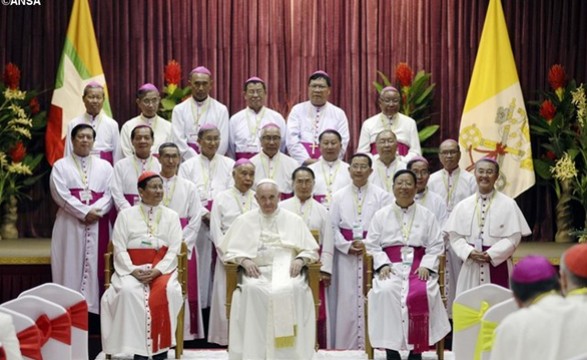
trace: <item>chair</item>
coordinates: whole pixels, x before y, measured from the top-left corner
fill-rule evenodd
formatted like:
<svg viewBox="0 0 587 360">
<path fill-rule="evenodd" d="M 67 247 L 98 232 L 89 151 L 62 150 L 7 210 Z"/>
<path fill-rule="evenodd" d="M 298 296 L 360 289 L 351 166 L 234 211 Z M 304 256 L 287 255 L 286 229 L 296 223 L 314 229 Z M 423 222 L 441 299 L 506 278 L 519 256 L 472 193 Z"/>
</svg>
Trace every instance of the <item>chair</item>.
<svg viewBox="0 0 587 360">
<path fill-rule="evenodd" d="M 72 359 L 78 360 L 84 360 L 88 359 L 88 307 L 83 295 L 78 292 L 58 284 L 52 283 L 46 283 L 23 292 L 18 296 L 34 295 L 62 306 L 67 310 L 71 318 L 72 326 L 71 334 L 72 336 Z"/>
<path fill-rule="evenodd" d="M 453 352 L 456 360 L 467 360 L 474 359 L 476 345 L 478 341 L 482 318 L 487 310 L 499 303 L 512 298 L 512 293 L 509 289 L 493 284 L 485 284 L 468 290 L 456 296 L 453 305 Z"/>
<path fill-rule="evenodd" d="M 479 347 L 481 360 L 489 360 L 491 356 L 491 349 L 493 345 L 494 336 L 494 332 L 497 326 L 510 314 L 518 310 L 519 308 L 517 304 L 513 298 L 511 298 L 495 305 L 487 310 L 482 319 L 479 339 L 482 341 Z"/>
<path fill-rule="evenodd" d="M 41 342 L 41 351 L 43 360 L 66 360 L 72 358 L 71 351 L 71 319 L 66 309 L 60 305 L 33 295 L 26 295 L 12 300 L 5 303 L 1 306 L 22 314 L 32 319 L 40 330 L 42 335 Z"/>
<path fill-rule="evenodd" d="M 4 348 L 5 355 L 5 359 L 19 359 L 24 355 L 25 359 L 41 357 L 41 334 L 35 324 L 30 318 L 6 308 L 0 307 L 0 340 Z M 29 328 L 33 329 L 27 332 L 22 331 Z"/>
<path fill-rule="evenodd" d="M 366 305 L 364 308 L 365 310 L 365 343 L 366 341 L 365 351 L 368 356 L 368 359 L 374 359 L 374 350 L 369 340 L 368 327 L 368 307 L 367 303 L 368 299 L 368 294 L 372 287 L 372 282 L 374 274 L 373 265 L 373 257 L 364 252 L 363 259 L 364 262 L 363 293 Z M 438 275 L 439 275 L 438 280 L 442 300 L 446 308 L 447 298 L 445 294 L 445 255 L 443 254 L 438 257 L 439 262 Z M 439 360 L 444 360 L 444 343 L 445 339 L 443 337 L 436 345 L 437 356 Z"/>
<path fill-rule="evenodd" d="M 178 280 L 182 289 L 183 303 L 177 319 L 177 325 L 175 335 L 176 339 L 175 356 L 176 359 L 180 359 L 183 354 L 184 323 L 185 311 L 185 301 L 187 297 L 187 280 L 188 276 L 187 267 L 187 259 L 188 251 L 187 244 L 182 241 L 180 252 L 177 256 L 178 260 L 177 270 Z M 114 272 L 114 250 L 112 240 L 108 244 L 106 253 L 104 254 L 105 264 L 105 289 L 109 289 L 111 277 Z M 106 353 L 106 359 L 111 359 L 111 355 Z"/>
</svg>

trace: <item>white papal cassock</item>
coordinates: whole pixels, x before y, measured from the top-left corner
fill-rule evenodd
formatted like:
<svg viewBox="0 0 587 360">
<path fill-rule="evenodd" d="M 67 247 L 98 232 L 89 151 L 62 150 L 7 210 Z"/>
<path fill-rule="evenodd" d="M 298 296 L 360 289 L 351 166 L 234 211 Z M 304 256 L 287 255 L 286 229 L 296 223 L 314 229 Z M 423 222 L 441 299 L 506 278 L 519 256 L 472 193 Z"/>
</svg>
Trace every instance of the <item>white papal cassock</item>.
<svg viewBox="0 0 587 360">
<path fill-rule="evenodd" d="M 377 154 L 375 142 L 378 134 L 384 130 L 392 130 L 396 136 L 398 145 L 397 151 L 400 156 L 405 156 L 407 160 L 417 156 L 421 155 L 421 148 L 419 140 L 417 125 L 414 119 L 401 113 L 396 113 L 391 119 L 382 113 L 380 113 L 367 119 L 362 124 L 357 152 Z"/>
<path fill-rule="evenodd" d="M 376 156 L 373 162 L 373 171 L 368 180 L 373 184 L 379 187 L 389 193 L 394 200 L 395 197 L 393 193 L 393 178 L 396 172 L 403 169 L 406 169 L 406 164 L 403 159 L 398 156 L 387 166 Z"/>
<path fill-rule="evenodd" d="M 278 152 L 271 158 L 262 151 L 249 160 L 255 165 L 255 186 L 260 180 L 268 178 L 276 182 L 282 199 L 285 199 L 291 197 L 293 192 L 292 181 L 292 173 L 299 165 L 294 159 L 280 152 Z"/>
<path fill-rule="evenodd" d="M 482 195 L 477 193 L 465 199 L 458 204 L 451 213 L 444 229 L 449 234 L 450 243 L 455 253 L 463 262 L 456 286 L 456 296 L 464 291 L 485 283 L 492 283 L 509 288 L 509 276 L 512 270 L 512 256 L 522 237 L 532 234 L 524 217 L 524 216 L 514 200 L 494 189 L 490 194 Z M 473 249 L 480 251 L 486 251 L 491 258 L 491 263 L 479 264 L 468 258 Z"/>
<path fill-rule="evenodd" d="M 134 155 L 134 149 L 132 145 L 131 136 L 132 131 L 135 127 L 143 125 L 149 126 L 153 131 L 154 135 L 153 144 L 151 147 L 151 154 L 158 154 L 159 145 L 172 140 L 171 135 L 171 123 L 165 119 L 157 115 L 152 118 L 147 118 L 142 114 L 129 120 L 123 124 L 120 133 L 120 140 L 121 144 L 120 149 L 122 153 L 119 157 L 120 158 L 128 157 Z"/>
<path fill-rule="evenodd" d="M 193 182 L 196 186 L 201 203 L 205 209 L 208 215 L 213 207 L 216 196 L 221 192 L 233 186 L 234 182 L 232 175 L 234 160 L 222 155 L 217 154 L 210 160 L 204 156 L 199 154 L 181 164 L 179 171 L 179 176 Z M 214 249 L 210 236 L 210 229 L 208 225 L 202 223 L 196 241 L 196 248 L 199 256 L 198 269 L 199 276 L 198 281 L 200 299 L 202 308 L 206 308 L 210 306 L 210 301 L 213 277 L 212 279 L 211 275 L 213 268 L 212 258 Z"/>
<path fill-rule="evenodd" d="M 318 159 L 321 154 L 319 148 L 319 135 L 326 130 L 335 130 L 342 136 L 342 145 L 340 159 L 344 156 L 350 139 L 348 121 L 346 115 L 342 109 L 328 102 L 324 105 L 320 107 L 314 106 L 309 100 L 295 105 L 292 109 L 288 117 L 287 124 L 288 131 L 287 146 L 290 156 L 301 164 L 309 158 Z"/>
<path fill-rule="evenodd" d="M 171 120 L 172 130 L 172 139 L 178 146 L 184 160 L 194 157 L 200 152 L 197 142 L 199 129 L 204 124 L 212 124 L 217 127 L 220 133 L 220 143 L 216 154 L 225 155 L 228 149 L 229 135 L 229 114 L 226 106 L 209 96 L 202 102 L 196 102 L 192 96 L 174 107 Z"/>
<path fill-rule="evenodd" d="M 315 183 L 313 193 L 314 198 L 328 209 L 329 209 L 332 198 L 335 192 L 352 183 L 349 172 L 349 164 L 341 160 L 337 160 L 333 162 L 327 162 L 321 156 L 319 160 L 308 167 L 315 173 Z"/>
<path fill-rule="evenodd" d="M 114 264 L 115 272 L 112 277 L 110 286 L 103 295 L 101 302 L 102 311 L 101 319 L 102 346 L 106 354 L 135 354 L 147 356 L 165 351 L 176 343 L 175 332 L 177 317 L 183 302 L 182 290 L 177 278 L 177 255 L 181 248 L 182 234 L 179 218 L 176 212 L 161 205 L 152 207 L 142 203 L 119 212 L 114 228 L 112 238 L 114 249 Z M 148 285 L 143 285 L 131 273 L 137 269 L 153 269 L 157 269 L 163 274 Z M 152 257 L 154 261 L 145 262 L 139 257 Z"/>
<path fill-rule="evenodd" d="M 208 334 L 208 341 L 212 343 L 216 343 L 224 346 L 228 345 L 228 321 L 226 315 L 226 275 L 223 260 L 223 255 L 219 247 L 222 238 L 236 218 L 249 210 L 258 208 L 258 204 L 254 197 L 254 191 L 250 190 L 243 194 L 235 187 L 223 191 L 216 196 L 214 206 L 212 207 L 210 225 L 210 235 L 216 249 L 218 257 L 214 269 L 214 277 L 212 293 L 212 298 L 210 306 L 210 316 Z"/>
<path fill-rule="evenodd" d="M 332 275 L 333 258 L 334 248 L 334 236 L 333 229 L 328 210 L 321 204 L 312 198 L 308 199 L 302 204 L 299 198 L 295 197 L 282 201 L 279 206 L 284 209 L 291 211 L 302 217 L 302 218 L 311 231 L 318 231 L 320 244 L 320 250 L 321 272 Z M 333 314 L 330 311 L 330 304 L 336 294 L 330 294 L 332 287 L 325 288 L 322 282 L 320 284 L 320 298 L 321 304 L 317 315 L 318 325 L 318 341 L 321 348 L 331 348 L 333 340 L 331 327 Z"/>
<path fill-rule="evenodd" d="M 227 155 L 236 160 L 243 158 L 249 159 L 261 151 L 260 141 L 261 129 L 268 124 L 274 124 L 279 127 L 281 136 L 281 144 L 280 151 L 285 153 L 286 149 L 287 133 L 287 126 L 282 115 L 276 111 L 266 107 L 262 107 L 258 113 L 248 107 L 231 116 L 229 123 L 229 147 Z"/>
<path fill-rule="evenodd" d="M 337 293 L 336 315 L 335 319 L 336 323 L 334 347 L 338 349 L 365 349 L 365 330 L 363 286 L 363 260 L 362 256 L 348 254 L 354 239 L 365 240 L 371 220 L 376 211 L 392 202 L 392 198 L 389 194 L 378 187 L 368 184 L 359 189 L 355 185 L 351 184 L 338 191 L 334 194 L 330 210 L 331 219 L 334 229 L 334 242 L 336 251 L 334 267 Z"/>
<path fill-rule="evenodd" d="M 302 218 L 284 209 L 278 208 L 273 215 L 267 216 L 257 209 L 247 212 L 236 219 L 224 237 L 220 247 L 225 255 L 225 261 L 240 263 L 244 257 L 255 261 L 262 274 L 258 279 L 242 275 L 242 281 L 234 292 L 230 317 L 230 335 L 229 356 L 230 360 L 241 359 L 296 359 L 305 360 L 312 359 L 314 353 L 315 333 L 315 313 L 312 295 L 303 273 L 292 279 L 290 275 L 290 266 L 294 258 L 301 258 L 308 262 L 318 261 L 318 245 L 305 224 Z"/>
<path fill-rule="evenodd" d="M 397 350 L 410 350 L 415 349 L 417 353 L 425 351 L 451 331 L 445 308 L 441 298 L 438 281 L 438 256 L 444 253 L 444 244 L 439 226 L 434 214 L 421 205 L 415 203 L 405 209 L 395 204 L 384 207 L 376 213 L 371 223 L 366 241 L 367 250 L 373 257 L 374 271 L 385 265 L 391 265 L 393 273 L 389 279 L 379 279 L 377 274 L 373 280 L 373 286 L 368 295 L 369 337 L 373 347 Z M 429 279 L 425 281 L 419 280 L 416 271 L 420 266 L 431 270 Z"/>
<path fill-rule="evenodd" d="M 111 189 L 113 201 L 118 211 L 134 206 L 140 202 L 140 198 L 138 193 L 137 182 L 139 177 L 143 172 L 148 171 L 160 172 L 161 166 L 158 160 L 151 155 L 146 159 L 141 159 L 134 156 L 124 158 L 117 162 L 114 167 L 114 174 L 111 183 Z"/>
<path fill-rule="evenodd" d="M 103 258 L 109 239 L 109 232 L 108 213 L 112 205 L 110 186 L 113 171 L 111 165 L 106 161 L 92 155 L 85 157 L 70 155 L 55 162 L 51 173 L 50 186 L 51 194 L 54 200 L 59 207 L 52 232 L 51 251 L 52 277 L 53 281 L 79 292 L 86 298 L 88 305 L 88 310 L 93 313 L 99 313 L 99 288 L 103 281 L 104 267 Z M 86 225 L 83 222 L 87 213 L 92 209 L 98 210 L 104 217 L 94 224 Z"/>
<path fill-rule="evenodd" d="M 120 144 L 118 123 L 107 115 L 102 111 L 95 118 L 86 113 L 75 118 L 68 123 L 65 144 L 64 157 L 70 156 L 73 152 L 73 147 L 71 139 L 71 132 L 74 127 L 79 124 L 87 124 L 92 126 L 96 132 L 96 136 L 94 140 L 94 144 L 92 150 L 92 154 L 97 156 L 107 161 L 112 165 L 120 159 Z"/>
<path fill-rule="evenodd" d="M 197 266 L 199 258 L 195 245 L 201 222 L 201 218 L 205 211 L 200 201 L 195 185 L 191 182 L 178 176 L 174 176 L 171 178 L 166 178 L 162 176 L 164 189 L 163 205 L 173 210 L 179 215 L 183 236 L 183 240 L 186 244 L 188 248 L 188 284 L 185 315 L 186 319 L 185 323 L 184 340 L 190 340 L 204 338 L 204 333 L 203 322 L 201 310 L 198 287 L 198 277 Z"/>
<path fill-rule="evenodd" d="M 574 359 L 580 359 L 574 356 L 587 354 L 587 343 L 584 338 L 587 331 L 587 310 L 580 304 L 570 302 L 557 294 L 548 294 L 535 300 L 529 307 L 521 309 L 507 316 L 495 331 L 495 339 L 491 353 L 491 360 L 514 360 L 537 359 L 545 360 Z"/>
</svg>

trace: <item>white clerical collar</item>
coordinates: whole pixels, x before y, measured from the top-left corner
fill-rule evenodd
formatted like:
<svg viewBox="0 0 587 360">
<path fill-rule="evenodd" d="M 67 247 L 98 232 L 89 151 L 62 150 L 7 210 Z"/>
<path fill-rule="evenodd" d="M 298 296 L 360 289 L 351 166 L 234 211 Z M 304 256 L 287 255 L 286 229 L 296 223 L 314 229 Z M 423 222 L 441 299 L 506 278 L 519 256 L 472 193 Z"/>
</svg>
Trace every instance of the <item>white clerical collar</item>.
<svg viewBox="0 0 587 360">
<path fill-rule="evenodd" d="M 204 106 L 206 103 L 210 98 L 210 96 L 207 96 L 205 100 L 199 101 L 192 97 L 193 100 L 198 107 Z"/>
<path fill-rule="evenodd" d="M 147 214 L 152 213 L 157 209 L 159 208 L 159 205 L 154 206 L 146 204 L 141 200 L 140 205 L 143 210 Z"/>
<path fill-rule="evenodd" d="M 352 188 L 357 191 L 360 192 L 366 192 L 368 188 L 369 184 L 368 180 L 367 183 L 363 186 L 359 188 L 353 182 L 352 184 Z"/>
<path fill-rule="evenodd" d="M 271 220 L 275 218 L 279 213 L 280 211 L 280 207 L 278 206 L 275 211 L 271 214 L 266 214 L 260 209 L 259 208 L 259 213 L 261 214 L 263 218 L 267 220 Z"/>
<path fill-rule="evenodd" d="M 456 168 L 452 170 L 453 171 L 449 173 L 449 171 L 443 168 L 443 170 L 447 175 L 447 176 L 451 177 L 459 174 L 460 170 L 461 169 L 457 166 Z"/>
<path fill-rule="evenodd" d="M 328 165 L 330 167 L 335 167 L 333 166 L 337 165 L 340 160 L 341 159 L 337 159 L 333 161 L 328 161 L 326 160 L 321 156 L 322 161 Z"/>
<path fill-rule="evenodd" d="M 209 163 L 213 162 L 217 157 L 215 153 L 213 157 L 211 158 L 213 159 L 210 159 L 206 156 L 203 154 L 199 154 L 200 158 L 206 162 Z"/>
<path fill-rule="evenodd" d="M 176 176 L 177 175 L 174 175 L 168 178 L 164 176 L 160 173 L 160 175 L 162 178 L 164 182 L 169 182 L 173 180 Z"/>
<path fill-rule="evenodd" d="M 418 200 L 425 197 L 428 190 L 427 188 L 422 191 L 423 192 L 416 193 L 415 198 L 415 200 Z"/>
<path fill-rule="evenodd" d="M 489 193 L 485 194 L 481 194 L 478 190 L 478 197 L 484 201 L 485 201 L 493 197 L 494 193 L 495 193 L 495 189 L 492 189 Z"/>
<path fill-rule="evenodd" d="M 264 156 L 270 160 L 272 160 L 277 159 L 280 153 L 280 151 L 278 151 L 272 156 L 274 157 L 271 157 L 262 150 L 261 153 Z"/>
<path fill-rule="evenodd" d="M 146 158 L 144 160 L 143 158 L 139 158 L 136 153 L 135 151 L 134 156 L 135 160 L 139 162 L 140 163 L 146 163 L 148 160 L 149 162 L 152 157 L 152 154 L 148 154 L 150 155 Z"/>
<path fill-rule="evenodd" d="M 377 159 L 384 167 L 389 168 L 393 166 L 394 164 L 398 162 L 398 158 L 397 156 L 387 165 L 382 161 L 380 155 Z"/>
<path fill-rule="evenodd" d="M 91 152 L 89 155 L 83 157 L 78 155 L 74 153 L 72 153 L 72 156 L 76 159 L 74 160 L 81 162 L 79 163 L 84 163 L 89 160 L 90 160 L 91 156 Z"/>
<path fill-rule="evenodd" d="M 246 110 L 256 115 L 261 113 L 264 109 L 264 106 L 263 106 L 258 110 L 260 111 L 255 111 L 253 108 L 249 107 L 245 108 L 248 109 Z"/>
<path fill-rule="evenodd" d="M 325 110 L 325 109 L 328 104 L 328 102 L 327 102 L 320 106 L 317 106 L 313 104 L 310 101 L 310 104 L 314 109 L 316 112 L 320 112 L 324 110 Z"/>
<path fill-rule="evenodd" d="M 416 202 L 415 201 L 411 204 L 406 207 L 402 207 L 394 201 L 393 205 L 398 209 L 399 209 L 404 212 L 409 212 L 413 209 L 415 209 Z"/>
<path fill-rule="evenodd" d="M 86 112 L 85 115 L 84 113 L 86 119 L 90 122 L 96 121 L 100 116 L 102 112 L 101 110 L 97 115 L 94 116 Z"/>
<path fill-rule="evenodd" d="M 251 189 L 249 189 L 245 192 L 244 193 L 239 190 L 236 186 L 235 184 L 234 188 L 235 192 L 239 195 L 243 197 L 245 197 L 250 193 Z"/>
<path fill-rule="evenodd" d="M 141 113 L 140 117 L 143 122 L 150 124 L 152 124 L 157 119 L 157 115 L 153 115 L 155 116 L 149 118 L 142 113 Z"/>
</svg>

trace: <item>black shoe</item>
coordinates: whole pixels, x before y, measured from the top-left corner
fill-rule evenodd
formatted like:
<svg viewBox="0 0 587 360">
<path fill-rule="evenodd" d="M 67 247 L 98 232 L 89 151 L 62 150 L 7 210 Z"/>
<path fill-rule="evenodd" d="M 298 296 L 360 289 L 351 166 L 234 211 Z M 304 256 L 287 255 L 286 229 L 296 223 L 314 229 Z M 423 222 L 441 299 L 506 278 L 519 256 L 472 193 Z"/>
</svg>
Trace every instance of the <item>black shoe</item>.
<svg viewBox="0 0 587 360">
<path fill-rule="evenodd" d="M 160 353 L 153 356 L 153 360 L 164 360 L 168 358 L 168 352 L 166 351 L 161 353 Z"/>
<path fill-rule="evenodd" d="M 386 349 L 386 359 L 389 360 L 401 360 L 401 357 L 399 352 L 394 350 Z"/>
<path fill-rule="evenodd" d="M 147 360 L 150 359 L 146 356 L 137 355 L 135 354 L 133 358 L 133 360 Z"/>
<path fill-rule="evenodd" d="M 412 351 L 410 351 L 408 358 L 408 360 L 422 360 L 422 354 L 420 353 L 415 353 Z"/>
</svg>

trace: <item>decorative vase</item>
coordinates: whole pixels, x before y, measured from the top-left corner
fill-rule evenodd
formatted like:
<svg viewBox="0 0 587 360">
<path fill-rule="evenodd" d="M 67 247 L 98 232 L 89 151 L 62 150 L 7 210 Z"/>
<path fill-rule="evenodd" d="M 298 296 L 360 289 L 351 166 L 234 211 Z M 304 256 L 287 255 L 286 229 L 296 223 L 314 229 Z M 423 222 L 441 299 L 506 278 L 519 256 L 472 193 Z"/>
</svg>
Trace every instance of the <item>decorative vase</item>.
<svg viewBox="0 0 587 360">
<path fill-rule="evenodd" d="M 3 205 L 2 220 L 0 226 L 0 237 L 4 239 L 18 239 L 18 230 L 16 225 L 18 214 L 18 202 L 16 197 L 12 196 L 6 200 Z"/>
<path fill-rule="evenodd" d="M 573 221 L 571 210 L 571 201 L 572 199 L 571 180 L 563 180 L 561 183 L 561 190 L 559 199 L 555 209 L 555 217 L 557 229 L 555 236 L 555 242 L 560 243 L 569 243 L 573 241 L 573 236 L 569 233 L 572 231 Z"/>
</svg>

